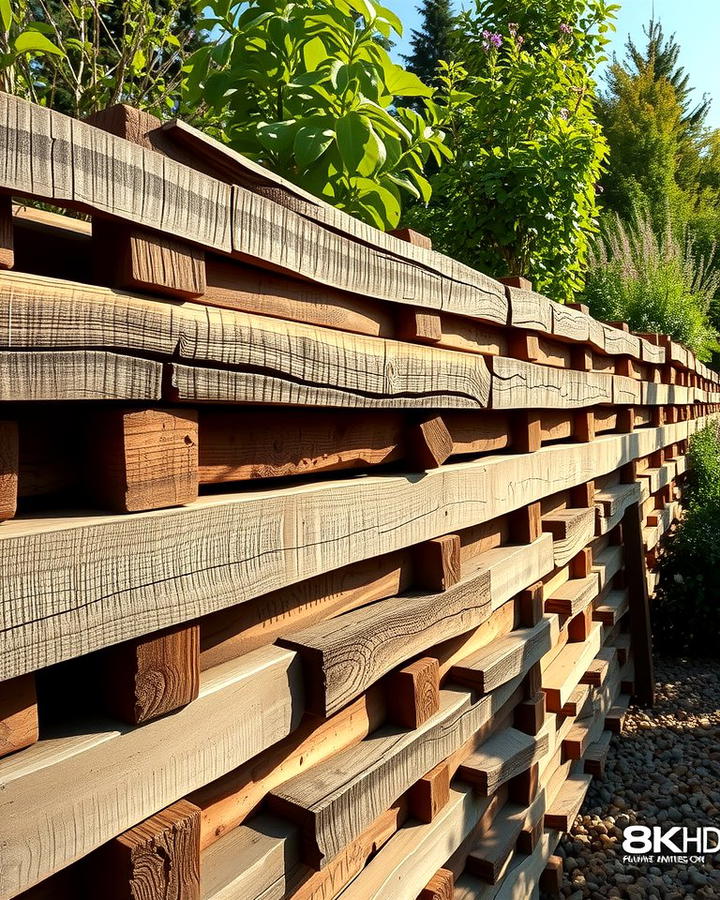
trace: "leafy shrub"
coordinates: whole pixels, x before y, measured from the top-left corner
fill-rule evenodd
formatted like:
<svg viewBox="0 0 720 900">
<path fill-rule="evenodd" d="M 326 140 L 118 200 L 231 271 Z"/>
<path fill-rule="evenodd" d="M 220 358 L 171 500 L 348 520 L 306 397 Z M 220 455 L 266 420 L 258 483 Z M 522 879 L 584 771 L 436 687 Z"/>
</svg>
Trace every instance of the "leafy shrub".
<svg viewBox="0 0 720 900">
<path fill-rule="evenodd" d="M 699 256 L 692 240 L 687 234 L 678 239 L 669 225 L 659 234 L 654 230 L 649 215 L 636 209 L 631 222 L 627 225 L 616 213 L 605 219 L 601 234 L 591 250 L 584 294 L 581 299 L 589 305 L 594 316 L 598 319 L 627 322 L 633 331 L 666 333 L 692 349 L 700 359 L 709 360 L 717 344 L 717 334 L 709 320 L 709 311 L 720 282 L 720 272 L 714 264 L 715 246 L 709 248 L 710 260 Z"/>
<path fill-rule="evenodd" d="M 414 205 L 407 220 L 432 237 L 437 248 L 492 275 L 524 275 L 533 280 L 536 288 L 558 301 L 571 300 L 582 285 L 589 238 L 595 231 L 598 212 L 596 190 L 606 154 L 606 143 L 595 115 L 596 86 L 592 74 L 601 58 L 616 5 L 597 0 L 478 0 L 458 18 L 464 35 L 456 55 L 462 62 L 465 72 L 447 66 L 444 73 L 462 101 L 447 128 L 455 158 L 432 178 L 433 198 L 427 209 Z"/>
<path fill-rule="evenodd" d="M 664 542 L 665 553 L 661 559 L 661 577 L 654 607 L 655 644 L 659 650 L 674 654 L 692 652 L 701 655 L 720 656 L 720 647 L 717 636 L 720 629 L 720 477 L 720 426 L 713 422 L 691 438 L 689 454 L 689 481 L 687 485 L 685 514 L 675 534 Z"/>
<path fill-rule="evenodd" d="M 184 103 L 189 113 L 201 114 L 203 126 L 211 126 L 224 142 L 317 195 L 380 228 L 392 228 L 398 224 L 403 196 L 429 201 L 431 188 L 422 171 L 431 155 L 438 166 L 449 155 L 440 126 L 442 107 L 428 103 L 421 114 L 416 108 L 395 106 L 396 98 L 428 100 L 434 92 L 415 75 L 391 61 L 386 48 L 393 35 L 402 35 L 402 24 L 388 8 L 361 0 L 303 0 L 290 4 L 277 0 L 209 0 L 207 7 L 212 16 L 202 23 L 220 37 L 216 42 L 198 50 L 189 61 Z"/>
</svg>

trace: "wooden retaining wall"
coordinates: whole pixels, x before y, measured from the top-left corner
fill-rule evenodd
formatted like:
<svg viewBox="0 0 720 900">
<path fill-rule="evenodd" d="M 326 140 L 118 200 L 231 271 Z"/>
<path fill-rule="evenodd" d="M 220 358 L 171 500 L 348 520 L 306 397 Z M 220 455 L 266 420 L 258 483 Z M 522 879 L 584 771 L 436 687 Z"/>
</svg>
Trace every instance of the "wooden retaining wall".
<svg viewBox="0 0 720 900">
<path fill-rule="evenodd" d="M 689 437 L 720 410 L 719 377 L 671 339 L 594 320 L 584 308 L 556 305 L 519 282 L 502 284 L 431 250 L 419 234 L 381 234 L 190 129 L 118 106 L 83 123 L 0 93 L 0 629 L 0 898 L 142 898 L 146 900 L 332 900 L 530 897 L 560 871 L 554 848 L 575 817 L 591 778 L 601 776 L 611 734 L 620 731 L 628 703 L 654 701 L 649 611 L 661 538 L 678 517 Z"/>
</svg>

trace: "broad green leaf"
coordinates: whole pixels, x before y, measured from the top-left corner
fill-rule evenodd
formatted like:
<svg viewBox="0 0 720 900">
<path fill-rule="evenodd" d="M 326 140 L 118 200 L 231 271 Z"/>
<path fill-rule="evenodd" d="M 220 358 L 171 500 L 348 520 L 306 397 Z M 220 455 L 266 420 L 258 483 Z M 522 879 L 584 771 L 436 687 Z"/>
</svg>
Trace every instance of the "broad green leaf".
<svg viewBox="0 0 720 900">
<path fill-rule="evenodd" d="M 385 160 L 385 148 L 372 127 L 370 121 L 367 117 L 354 112 L 350 112 L 338 120 L 336 127 L 336 139 L 342 160 L 347 170 L 351 175 L 358 174 L 364 176 L 371 175 Z"/>
<path fill-rule="evenodd" d="M 324 44 L 320 37 L 316 36 L 304 44 L 303 49 L 303 55 L 306 69 L 309 73 L 316 71 L 322 62 L 328 58 L 328 54 Z"/>
<path fill-rule="evenodd" d="M 317 160 L 331 144 L 335 136 L 334 131 L 328 127 L 307 125 L 299 128 L 295 136 L 293 148 L 296 161 L 300 169 L 305 169 Z"/>
<path fill-rule="evenodd" d="M 276 155 L 280 156 L 290 151 L 293 144 L 297 124 L 295 120 L 290 120 L 272 123 L 266 123 L 258 126 L 257 131 L 258 140 L 263 147 Z"/>
<path fill-rule="evenodd" d="M 433 93 L 433 89 L 425 85 L 418 76 L 413 73 L 407 71 L 401 66 L 392 63 L 384 67 L 385 82 L 385 86 L 388 93 L 394 96 L 427 97 L 432 97 Z"/>
<path fill-rule="evenodd" d="M 17 36 L 14 43 L 15 49 L 19 53 L 33 52 L 44 53 L 49 53 L 61 56 L 65 54 L 52 42 L 44 35 L 39 32 L 29 31 L 25 31 Z"/>
</svg>

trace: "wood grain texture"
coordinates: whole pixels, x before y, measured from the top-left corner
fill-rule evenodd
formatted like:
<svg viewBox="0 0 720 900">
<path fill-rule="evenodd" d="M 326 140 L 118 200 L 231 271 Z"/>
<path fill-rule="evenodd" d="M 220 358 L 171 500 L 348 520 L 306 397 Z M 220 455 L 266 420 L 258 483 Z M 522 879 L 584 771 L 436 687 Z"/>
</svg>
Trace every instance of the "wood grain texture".
<svg viewBox="0 0 720 900">
<path fill-rule="evenodd" d="M 162 389 L 162 363 L 112 352 L 84 350 L 64 351 L 16 351 L 0 349 L 0 401 L 83 400 L 160 400 Z"/>
<path fill-rule="evenodd" d="M 400 897 L 416 897 L 439 867 L 444 866 L 448 858 L 471 832 L 492 801 L 476 795 L 470 786 L 458 783 L 451 788 L 449 801 L 431 823 L 402 827 L 344 891 L 343 900 L 396 900 Z"/>
<path fill-rule="evenodd" d="M 17 508 L 19 469 L 19 458 L 18 454 L 19 440 L 18 424 L 13 421 L 0 421 L 0 522 L 7 520 L 15 515 Z"/>
<path fill-rule="evenodd" d="M 170 296 L 191 299 L 204 294 L 206 289 L 205 260 L 204 250 L 144 229 L 133 228 L 125 224 L 95 219 L 93 223 L 93 254 L 95 258 L 95 275 L 98 282 L 113 287 L 130 290 L 148 291 Z"/>
<path fill-rule="evenodd" d="M 385 697 L 381 689 L 372 689 L 325 722 L 309 716 L 287 737 L 266 750 L 257 760 L 253 759 L 194 792 L 189 799 L 202 809 L 201 834 L 201 848 L 205 849 L 244 821 L 261 802 L 270 791 L 297 775 L 360 742 L 384 723 L 386 715 Z"/>
<path fill-rule="evenodd" d="M 547 709 L 559 714 L 569 699 L 572 692 L 576 687 L 591 661 L 596 655 L 602 644 L 602 628 L 600 623 L 596 623 L 589 636 L 587 641 L 583 643 L 570 643 L 565 646 L 543 673 L 542 687 L 546 695 Z"/>
<path fill-rule="evenodd" d="M 197 414 L 191 410 L 151 409 L 135 410 L 113 408 L 94 411 L 87 422 L 87 432 L 91 447 L 84 476 L 91 497 L 100 505 L 119 512 L 133 512 L 187 504 L 198 498 L 198 437 Z"/>
<path fill-rule="evenodd" d="M 201 890 L 202 900 L 239 900 L 262 897 L 266 900 L 282 900 L 290 887 L 292 873 L 299 860 L 299 836 L 295 827 L 265 814 L 251 818 L 246 825 L 235 828 L 202 855 L 201 864 L 202 875 Z"/>
<path fill-rule="evenodd" d="M 544 515 L 542 519 L 542 527 L 543 531 L 551 534 L 553 538 L 553 550 L 555 565 L 559 567 L 565 565 L 582 549 L 586 546 L 595 534 L 595 508 L 568 508 Z"/>
<path fill-rule="evenodd" d="M 0 348 L 36 348 L 40 350 L 104 347 L 106 351 L 132 352 L 175 361 L 170 378 L 178 399 L 299 405 L 439 408 L 443 407 L 484 408 L 489 401 L 490 377 L 483 357 L 317 328 L 307 325 L 194 304 L 145 299 L 117 291 L 6 271 L 0 274 Z M 33 387 L 16 388 L 10 399 L 44 399 Z M 78 384 L 69 381 L 55 390 L 55 399 L 66 386 L 69 399 L 77 396 Z M 55 372 L 55 383 L 63 373 Z"/>
<path fill-rule="evenodd" d="M 414 729 L 419 727 L 439 711 L 440 700 L 439 666 L 437 658 L 423 657 L 401 668 L 389 677 L 386 689 L 387 699 L 388 720 L 402 727 Z"/>
<path fill-rule="evenodd" d="M 198 413 L 199 423 L 199 479 L 201 484 L 217 484 L 242 480 L 308 475 L 327 471 L 357 468 L 386 464 L 399 459 L 403 454 L 402 442 L 405 426 L 403 414 L 392 411 L 365 413 L 337 410 L 330 413 L 320 410 L 283 410 L 280 416 L 277 411 L 227 410 L 216 408 L 201 408 Z"/>
<path fill-rule="evenodd" d="M 199 827 L 200 811 L 186 800 L 180 800 L 114 839 L 102 848 L 91 862 L 97 867 L 95 883 L 102 886 L 103 894 L 112 900 L 145 900 L 201 900 L 200 879 Z"/>
<path fill-rule="evenodd" d="M 436 766 L 416 781 L 407 794 L 409 807 L 412 816 L 421 822 L 428 823 L 433 820 L 440 810 L 444 808 L 450 797 L 450 786 L 451 774 L 450 767 L 447 762 L 442 762 Z"/>
<path fill-rule="evenodd" d="M 543 618 L 535 627 L 519 629 L 500 639 L 492 641 L 489 645 L 466 657 L 452 669 L 451 678 L 485 693 L 518 675 L 523 674 L 550 649 L 552 637 L 551 628 L 551 619 Z"/>
<path fill-rule="evenodd" d="M 405 660 L 444 640 L 464 633 L 484 621 L 491 614 L 490 572 L 483 568 L 444 592 L 429 594 L 413 593 L 380 601 L 317 624 L 300 632 L 279 639 L 280 645 L 296 651 L 302 659 L 305 676 L 307 704 L 312 712 L 325 717 L 335 712 Z"/>
<path fill-rule="evenodd" d="M 141 724 L 184 706 L 197 698 L 199 690 L 199 625 L 178 625 L 162 632 L 117 645 L 104 651 L 101 661 L 103 692 L 108 711 L 129 724 Z"/>
<path fill-rule="evenodd" d="M 562 408 L 574 408 L 612 402 L 612 380 L 610 376 L 600 373 L 587 373 L 555 368 L 503 357 L 493 357 L 491 361 L 492 369 L 492 409 Z"/>
<path fill-rule="evenodd" d="M 544 755 L 548 748 L 548 734 L 531 736 L 513 728 L 507 728 L 489 738 L 480 748 L 469 755 L 459 768 L 459 776 L 471 783 L 485 796 L 493 794 L 500 786 L 533 766 L 535 762 Z"/>
<path fill-rule="evenodd" d="M 592 776 L 580 773 L 570 776 L 560 789 L 559 793 L 545 814 L 544 822 L 546 828 L 556 829 L 563 832 L 569 831 L 578 814 L 588 788 L 592 780 Z"/>
<path fill-rule="evenodd" d="M 299 662 L 290 651 L 269 647 L 217 668 L 202 679 L 199 698 L 181 710 L 134 729 L 117 727 L 117 723 L 95 723 L 92 733 L 51 735 L 21 753 L 0 761 L 0 814 L 4 863 L 0 873 L 0 898 L 9 898 L 59 870 L 209 781 L 235 768 L 290 733 L 298 724 L 303 709 Z"/>
<path fill-rule="evenodd" d="M 478 843 L 470 852 L 467 858 L 466 868 L 469 873 L 478 877 L 489 884 L 496 884 L 500 881 L 515 850 L 515 846 L 526 817 L 526 809 L 511 803 L 506 803 L 495 818 L 489 828 L 483 832 Z"/>
<path fill-rule="evenodd" d="M 599 582 L 597 573 L 593 573 L 585 578 L 571 578 L 563 584 L 549 592 L 549 596 L 545 599 L 545 611 L 549 613 L 555 613 L 571 617 L 577 615 L 592 602 L 599 592 Z"/>
<path fill-rule="evenodd" d="M 34 744 L 38 740 L 39 730 L 37 700 L 34 674 L 28 674 L 0 683 L 0 757 Z"/>
<path fill-rule="evenodd" d="M 438 870 L 418 896 L 417 900 L 453 900 L 454 890 L 454 875 L 452 871 L 448 869 L 442 868 Z"/>
<path fill-rule="evenodd" d="M 397 595 L 411 585 L 410 551 L 397 551 L 336 569 L 206 616 L 200 622 L 201 635 L 200 666 L 203 670 L 273 642 L 279 637 L 383 598 Z"/>
<path fill-rule="evenodd" d="M 453 452 L 453 440 L 442 416 L 426 416 L 418 422 L 408 426 L 406 441 L 406 454 L 410 465 L 417 470 L 424 470 L 437 467 L 443 464 Z"/>
<path fill-rule="evenodd" d="M 0 185 L 16 194 L 39 198 L 61 205 L 68 204 L 104 214 L 219 250 L 229 251 L 231 247 L 230 219 L 232 206 L 230 186 L 195 170 L 87 124 L 3 93 L 0 97 L 0 132 L 7 151 L 0 166 Z"/>
<path fill-rule="evenodd" d="M 0 531 L 0 543 L 7 565 L 0 587 L 1 638 L 0 677 L 7 678 L 221 609 L 334 569 L 496 517 L 547 494 L 587 481 L 647 452 L 681 440 L 705 420 L 692 420 L 624 435 L 603 436 L 589 445 L 561 445 L 545 448 L 532 455 L 501 456 L 445 466 L 418 479 L 387 476 L 203 498 L 189 508 L 139 513 L 131 517 L 87 516 L 8 521 Z"/>
<path fill-rule="evenodd" d="M 323 867 L 420 777 L 462 744 L 496 713 L 512 695 L 518 684 L 511 682 L 474 703 L 467 691 L 444 689 L 441 693 L 441 711 L 413 732 L 387 727 L 379 729 L 360 744 L 336 755 L 321 768 L 293 778 L 269 796 L 271 807 L 303 828 L 305 861 L 317 868 Z"/>
</svg>

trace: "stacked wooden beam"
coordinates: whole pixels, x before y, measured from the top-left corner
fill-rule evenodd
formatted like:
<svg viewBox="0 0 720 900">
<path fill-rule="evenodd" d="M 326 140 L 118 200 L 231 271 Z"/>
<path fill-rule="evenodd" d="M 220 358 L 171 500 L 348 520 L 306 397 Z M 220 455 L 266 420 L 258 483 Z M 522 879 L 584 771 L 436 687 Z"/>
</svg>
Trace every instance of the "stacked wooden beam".
<svg viewBox="0 0 720 900">
<path fill-rule="evenodd" d="M 556 305 L 519 282 L 502 284 L 430 250 L 420 235 L 385 235 L 343 214 L 179 122 L 165 124 L 123 106 L 81 122 L 0 94 L 0 402 L 0 547 L 4 564 L 0 584 L 0 898 L 129 897 L 219 900 L 526 897 L 558 877 L 554 846 L 573 819 L 631 700 L 653 702 L 649 607 L 655 548 L 675 518 L 688 438 L 720 410 L 720 378 L 671 340 L 594 320 L 585 309 Z"/>
</svg>

